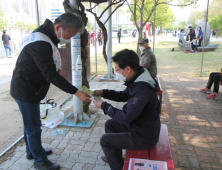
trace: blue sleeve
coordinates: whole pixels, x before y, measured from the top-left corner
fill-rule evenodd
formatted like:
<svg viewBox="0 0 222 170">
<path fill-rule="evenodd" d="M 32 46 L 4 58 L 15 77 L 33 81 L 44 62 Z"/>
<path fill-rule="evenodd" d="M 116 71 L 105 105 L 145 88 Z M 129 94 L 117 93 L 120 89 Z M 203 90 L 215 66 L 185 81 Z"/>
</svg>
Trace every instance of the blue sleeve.
<svg viewBox="0 0 222 170">
<path fill-rule="evenodd" d="M 104 89 L 103 92 L 102 98 L 103 96 L 104 98 L 118 102 L 125 102 L 127 101 L 129 96 L 129 91 L 127 87 L 124 91 L 117 91 Z"/>
<path fill-rule="evenodd" d="M 129 124 L 140 115 L 147 104 L 150 100 L 150 95 L 147 89 L 145 90 L 141 90 L 140 88 L 140 92 L 138 89 L 137 91 L 128 101 L 127 106 L 122 110 L 116 108 L 106 102 L 103 102 L 101 106 L 101 107 L 105 114 L 108 114 L 111 118 L 120 123 L 127 124 Z"/>
</svg>

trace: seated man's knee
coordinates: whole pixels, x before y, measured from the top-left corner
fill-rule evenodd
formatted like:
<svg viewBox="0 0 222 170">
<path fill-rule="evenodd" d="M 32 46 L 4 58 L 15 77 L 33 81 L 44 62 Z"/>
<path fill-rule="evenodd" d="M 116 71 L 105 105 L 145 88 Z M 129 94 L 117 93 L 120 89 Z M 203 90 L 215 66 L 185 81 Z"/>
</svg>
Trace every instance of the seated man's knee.
<svg viewBox="0 0 222 170">
<path fill-rule="evenodd" d="M 101 146 L 105 146 L 107 142 L 108 135 L 107 134 L 103 134 L 100 139 L 100 144 Z"/>
<path fill-rule="evenodd" d="M 105 127 L 110 127 L 111 123 L 112 125 L 115 120 L 111 119 L 110 119 L 108 119 L 105 123 Z"/>
</svg>

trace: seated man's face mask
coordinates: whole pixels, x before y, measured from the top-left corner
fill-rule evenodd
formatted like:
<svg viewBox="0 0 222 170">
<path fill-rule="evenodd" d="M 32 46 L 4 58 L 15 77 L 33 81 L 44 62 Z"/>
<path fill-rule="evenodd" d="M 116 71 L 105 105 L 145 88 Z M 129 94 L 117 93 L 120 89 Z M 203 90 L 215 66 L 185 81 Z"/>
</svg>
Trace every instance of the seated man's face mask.
<svg viewBox="0 0 222 170">
<path fill-rule="evenodd" d="M 121 80 L 119 81 L 126 81 L 126 77 L 128 76 L 128 72 L 125 78 L 122 74 L 123 73 L 125 69 L 125 67 L 121 73 L 116 72 L 116 76 Z"/>
</svg>

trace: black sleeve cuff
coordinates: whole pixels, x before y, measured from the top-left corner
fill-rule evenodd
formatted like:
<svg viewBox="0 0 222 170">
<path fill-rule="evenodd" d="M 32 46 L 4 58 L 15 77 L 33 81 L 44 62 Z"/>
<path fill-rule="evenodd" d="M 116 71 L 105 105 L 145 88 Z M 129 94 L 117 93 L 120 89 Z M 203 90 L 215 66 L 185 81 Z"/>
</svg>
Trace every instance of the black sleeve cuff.
<svg viewBox="0 0 222 170">
<path fill-rule="evenodd" d="M 101 105 L 101 109 L 103 110 L 104 114 L 107 114 L 106 110 L 106 106 L 109 104 L 107 102 L 103 102 Z"/>
<path fill-rule="evenodd" d="M 108 94 L 108 90 L 107 89 L 103 89 L 103 95 L 100 97 L 106 98 L 107 94 Z"/>
</svg>

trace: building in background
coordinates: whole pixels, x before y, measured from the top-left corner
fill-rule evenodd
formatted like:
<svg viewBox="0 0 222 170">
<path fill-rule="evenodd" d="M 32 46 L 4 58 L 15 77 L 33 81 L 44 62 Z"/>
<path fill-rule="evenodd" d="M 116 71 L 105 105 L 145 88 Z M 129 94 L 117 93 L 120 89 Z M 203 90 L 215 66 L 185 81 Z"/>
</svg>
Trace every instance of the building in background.
<svg viewBox="0 0 222 170">
<path fill-rule="evenodd" d="M 55 22 L 53 21 L 59 16 L 65 12 L 63 6 L 61 2 L 61 0 L 56 0 L 58 1 L 54 0 L 51 4 L 51 11 L 50 9 L 51 13 L 51 18 L 50 16 L 51 21 Z"/>
<path fill-rule="evenodd" d="M 28 24 L 31 23 L 35 24 L 37 23 L 36 18 L 36 7 L 35 0 L 0 0 L 0 2 L 2 5 L 4 12 L 5 10 L 5 15 L 9 22 L 9 27 L 14 27 L 16 22 L 23 22 Z M 63 0 L 38 0 L 39 14 L 40 25 L 41 24 L 45 21 L 46 17 L 47 18 L 53 21 L 57 17 L 63 13 L 64 13 L 63 5 L 62 4 Z"/>
<path fill-rule="evenodd" d="M 35 0 L 0 0 L 0 2 L 2 5 L 4 12 L 5 10 L 5 15 L 9 22 L 9 26 L 12 27 L 13 27 L 16 22 L 34 23 L 36 23 L 35 3 Z"/>
</svg>

